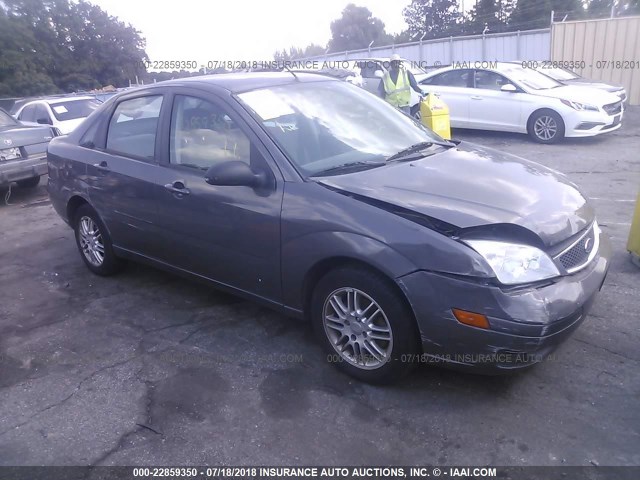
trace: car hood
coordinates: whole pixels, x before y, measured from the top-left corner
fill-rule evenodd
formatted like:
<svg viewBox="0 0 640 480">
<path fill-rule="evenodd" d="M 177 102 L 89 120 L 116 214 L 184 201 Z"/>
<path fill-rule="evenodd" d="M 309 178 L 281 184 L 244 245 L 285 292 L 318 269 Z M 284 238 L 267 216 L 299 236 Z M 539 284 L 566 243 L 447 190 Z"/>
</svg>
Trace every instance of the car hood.
<svg viewBox="0 0 640 480">
<path fill-rule="evenodd" d="M 0 149 L 25 146 L 49 142 L 53 135 L 50 127 L 39 125 L 35 126 L 19 125 L 21 126 L 9 127 L 0 127 Z"/>
<path fill-rule="evenodd" d="M 612 93 L 596 88 L 591 88 L 581 85 L 567 85 L 543 90 L 537 90 L 533 92 L 536 95 L 564 99 L 576 102 L 599 106 L 619 102 L 620 98 Z"/>
<path fill-rule="evenodd" d="M 524 159 L 463 141 L 455 148 L 416 161 L 404 162 L 344 175 L 317 178 L 318 182 L 331 188 L 391 204 L 464 228 L 495 224 L 517 224 L 536 234 L 547 247 L 555 245 L 582 230 L 595 219 L 594 211 L 575 185 L 560 173 Z"/>
<path fill-rule="evenodd" d="M 614 85 L 606 83 L 599 82 L 583 78 L 574 79 L 561 81 L 572 86 L 586 86 L 610 92 L 617 92 L 622 90 L 625 88 L 621 85 Z"/>
</svg>

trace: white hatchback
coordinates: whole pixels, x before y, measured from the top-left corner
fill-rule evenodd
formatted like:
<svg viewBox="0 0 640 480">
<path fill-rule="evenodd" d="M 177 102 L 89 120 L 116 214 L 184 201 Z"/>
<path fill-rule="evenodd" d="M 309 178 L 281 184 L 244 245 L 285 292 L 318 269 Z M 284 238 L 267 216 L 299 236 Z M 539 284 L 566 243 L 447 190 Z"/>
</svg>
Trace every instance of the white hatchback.
<svg viewBox="0 0 640 480">
<path fill-rule="evenodd" d="M 424 92 L 437 94 L 450 108 L 451 127 L 527 133 L 535 140 L 542 143 L 553 143 L 565 137 L 587 137 L 620 129 L 623 115 L 623 103 L 617 95 L 597 89 L 565 85 L 536 71 L 512 63 L 497 63 L 495 69 L 445 67 L 430 73 L 420 83 Z"/>
</svg>

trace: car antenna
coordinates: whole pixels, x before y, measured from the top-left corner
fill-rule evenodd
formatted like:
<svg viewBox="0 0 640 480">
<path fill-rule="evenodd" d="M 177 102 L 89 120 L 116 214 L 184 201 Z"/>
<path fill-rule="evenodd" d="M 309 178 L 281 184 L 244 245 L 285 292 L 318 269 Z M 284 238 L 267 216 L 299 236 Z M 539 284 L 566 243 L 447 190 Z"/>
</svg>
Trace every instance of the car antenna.
<svg viewBox="0 0 640 480">
<path fill-rule="evenodd" d="M 295 73 L 290 69 L 288 65 L 285 64 L 284 67 L 288 72 L 292 74 L 292 76 L 297 80 L 295 81 L 299 81 L 299 79 Z"/>
</svg>

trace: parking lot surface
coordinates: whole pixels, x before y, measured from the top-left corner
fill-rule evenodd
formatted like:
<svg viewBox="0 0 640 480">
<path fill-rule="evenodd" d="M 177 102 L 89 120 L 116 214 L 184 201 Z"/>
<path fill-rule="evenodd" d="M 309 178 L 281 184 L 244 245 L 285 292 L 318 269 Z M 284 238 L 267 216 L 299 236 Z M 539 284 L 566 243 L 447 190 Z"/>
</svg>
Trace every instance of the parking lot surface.
<svg viewBox="0 0 640 480">
<path fill-rule="evenodd" d="M 89 273 L 78 254 L 72 232 L 52 209 L 43 183 L 34 191 L 14 189 L 0 212 L 0 465 L 361 465 L 416 464 L 483 465 L 640 465 L 640 269 L 631 264 L 625 247 L 640 179 L 640 107 L 631 107 L 621 129 L 605 136 L 542 146 L 516 134 L 456 131 L 453 136 L 513 153 L 564 172 L 593 200 L 602 229 L 611 236 L 614 252 L 609 276 L 586 322 L 549 360 L 527 371 L 510 376 L 486 377 L 424 366 L 395 386 L 375 387 L 352 380 L 328 364 L 307 325 L 197 283 L 133 263 L 116 277 L 102 278 Z"/>
</svg>

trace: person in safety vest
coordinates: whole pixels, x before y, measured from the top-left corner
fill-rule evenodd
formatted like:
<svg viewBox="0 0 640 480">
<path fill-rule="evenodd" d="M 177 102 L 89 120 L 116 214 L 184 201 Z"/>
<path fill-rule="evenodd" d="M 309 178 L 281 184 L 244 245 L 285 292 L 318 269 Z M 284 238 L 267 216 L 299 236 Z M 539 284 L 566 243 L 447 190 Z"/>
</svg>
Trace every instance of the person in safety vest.
<svg viewBox="0 0 640 480">
<path fill-rule="evenodd" d="M 390 61 L 390 68 L 385 72 L 379 87 L 379 95 L 389 103 L 407 114 L 410 114 L 411 88 L 421 96 L 424 95 L 418 85 L 413 74 L 402 66 L 402 60 L 398 54 L 392 54 Z"/>
</svg>

